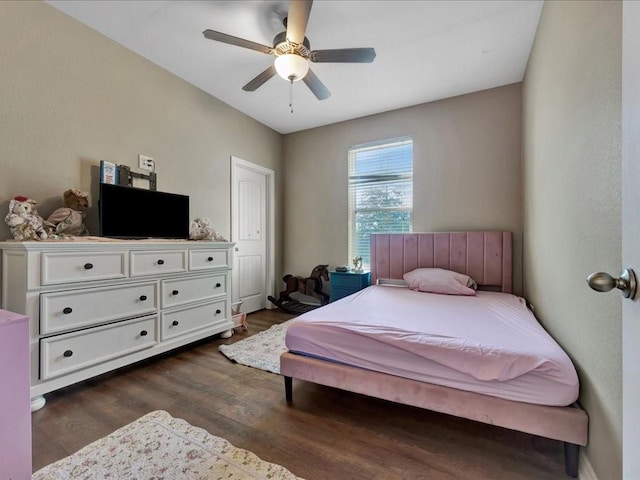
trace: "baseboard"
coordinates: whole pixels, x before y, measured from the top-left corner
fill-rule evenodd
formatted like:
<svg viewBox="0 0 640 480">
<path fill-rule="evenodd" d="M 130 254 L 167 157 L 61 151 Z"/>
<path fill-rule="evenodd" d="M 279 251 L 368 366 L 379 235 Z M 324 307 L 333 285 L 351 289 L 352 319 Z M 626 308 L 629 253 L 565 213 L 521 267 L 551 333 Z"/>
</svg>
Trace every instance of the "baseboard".
<svg viewBox="0 0 640 480">
<path fill-rule="evenodd" d="M 581 448 L 579 460 L 578 479 L 581 480 L 598 480 L 598 479 L 588 458 L 584 452 L 584 448 Z"/>
</svg>

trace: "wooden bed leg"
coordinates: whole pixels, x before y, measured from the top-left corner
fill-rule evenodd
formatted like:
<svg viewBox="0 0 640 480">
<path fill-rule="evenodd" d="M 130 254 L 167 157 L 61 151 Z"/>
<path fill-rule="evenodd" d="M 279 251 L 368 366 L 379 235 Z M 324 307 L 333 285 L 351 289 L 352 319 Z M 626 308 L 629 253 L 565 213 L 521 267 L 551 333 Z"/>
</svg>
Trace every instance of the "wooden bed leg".
<svg viewBox="0 0 640 480">
<path fill-rule="evenodd" d="M 565 468 L 566 473 L 571 477 L 576 478 L 578 477 L 578 471 L 579 457 L 580 445 L 574 444 L 568 442 L 564 442 Z"/>
<path fill-rule="evenodd" d="M 286 401 L 290 403 L 291 401 L 292 403 L 292 377 L 286 376 L 284 376 L 285 389 L 285 393 Z"/>
</svg>

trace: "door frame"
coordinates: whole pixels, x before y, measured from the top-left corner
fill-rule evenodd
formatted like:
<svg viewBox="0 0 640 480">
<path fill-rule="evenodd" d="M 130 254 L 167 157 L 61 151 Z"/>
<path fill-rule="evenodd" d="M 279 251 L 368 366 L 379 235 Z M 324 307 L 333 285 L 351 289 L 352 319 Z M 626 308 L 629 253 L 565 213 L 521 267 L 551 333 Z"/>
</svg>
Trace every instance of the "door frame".
<svg viewBox="0 0 640 480">
<path fill-rule="evenodd" d="M 234 200 L 237 194 L 236 189 L 237 169 L 245 169 L 265 176 L 265 183 L 266 187 L 265 196 L 266 217 L 265 222 L 267 231 L 265 237 L 266 243 L 265 256 L 265 305 L 267 309 L 273 308 L 268 298 L 274 294 L 273 290 L 275 283 L 275 171 L 245 160 L 235 156 L 231 156 L 231 241 L 236 242 L 238 234 L 238 205 Z M 234 281 L 232 281 L 232 302 L 238 301 L 238 297 L 233 285 Z M 235 266 L 235 253 L 234 255 L 234 268 Z"/>
<path fill-rule="evenodd" d="M 640 62 L 637 56 L 637 48 L 640 43 L 640 34 L 637 27 L 640 22 L 640 4 L 636 2 L 624 1 L 622 5 L 622 106 L 621 139 L 622 243 L 622 268 L 631 267 L 635 269 L 636 274 L 640 273 L 640 254 L 638 253 L 637 240 L 640 233 L 640 221 L 637 215 L 637 206 L 640 199 L 640 194 L 637 187 L 640 170 L 637 157 L 640 153 L 640 115 L 635 108 L 640 102 L 639 72 Z M 624 478 L 637 478 L 640 474 L 640 460 L 637 454 L 637 446 L 640 439 L 640 409 L 637 404 L 640 397 L 640 369 L 639 365 L 640 353 L 636 344 L 640 336 L 640 292 L 636 292 L 635 299 L 622 300 L 622 420 L 622 454 Z"/>
</svg>

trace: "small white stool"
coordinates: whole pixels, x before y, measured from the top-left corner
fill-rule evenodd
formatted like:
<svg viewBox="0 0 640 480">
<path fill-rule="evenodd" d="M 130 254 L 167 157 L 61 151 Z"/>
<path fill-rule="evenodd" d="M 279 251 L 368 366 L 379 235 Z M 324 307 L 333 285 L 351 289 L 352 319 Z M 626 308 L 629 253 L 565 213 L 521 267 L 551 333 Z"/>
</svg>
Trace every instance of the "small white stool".
<svg viewBox="0 0 640 480">
<path fill-rule="evenodd" d="M 246 320 L 246 313 L 240 312 L 240 308 L 243 302 L 242 300 L 231 303 L 232 313 L 232 320 L 234 324 L 234 328 L 241 328 L 245 331 L 248 331 L 248 326 Z"/>
</svg>

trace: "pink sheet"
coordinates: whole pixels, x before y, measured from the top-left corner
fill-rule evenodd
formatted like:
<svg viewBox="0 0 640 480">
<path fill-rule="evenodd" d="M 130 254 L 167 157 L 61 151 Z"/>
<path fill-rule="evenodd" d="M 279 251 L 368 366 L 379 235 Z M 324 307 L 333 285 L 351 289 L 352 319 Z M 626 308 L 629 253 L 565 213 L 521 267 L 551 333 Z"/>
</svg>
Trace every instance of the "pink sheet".
<svg viewBox="0 0 640 480">
<path fill-rule="evenodd" d="M 579 386 L 576 371 L 568 356 L 540 325 L 519 296 L 496 292 L 480 292 L 475 296 L 456 296 L 416 292 L 403 287 L 371 286 L 355 294 L 305 314 L 293 321 L 287 331 L 286 344 L 291 351 L 403 377 L 523 402 L 562 406 L 570 404 L 577 399 Z"/>
</svg>

